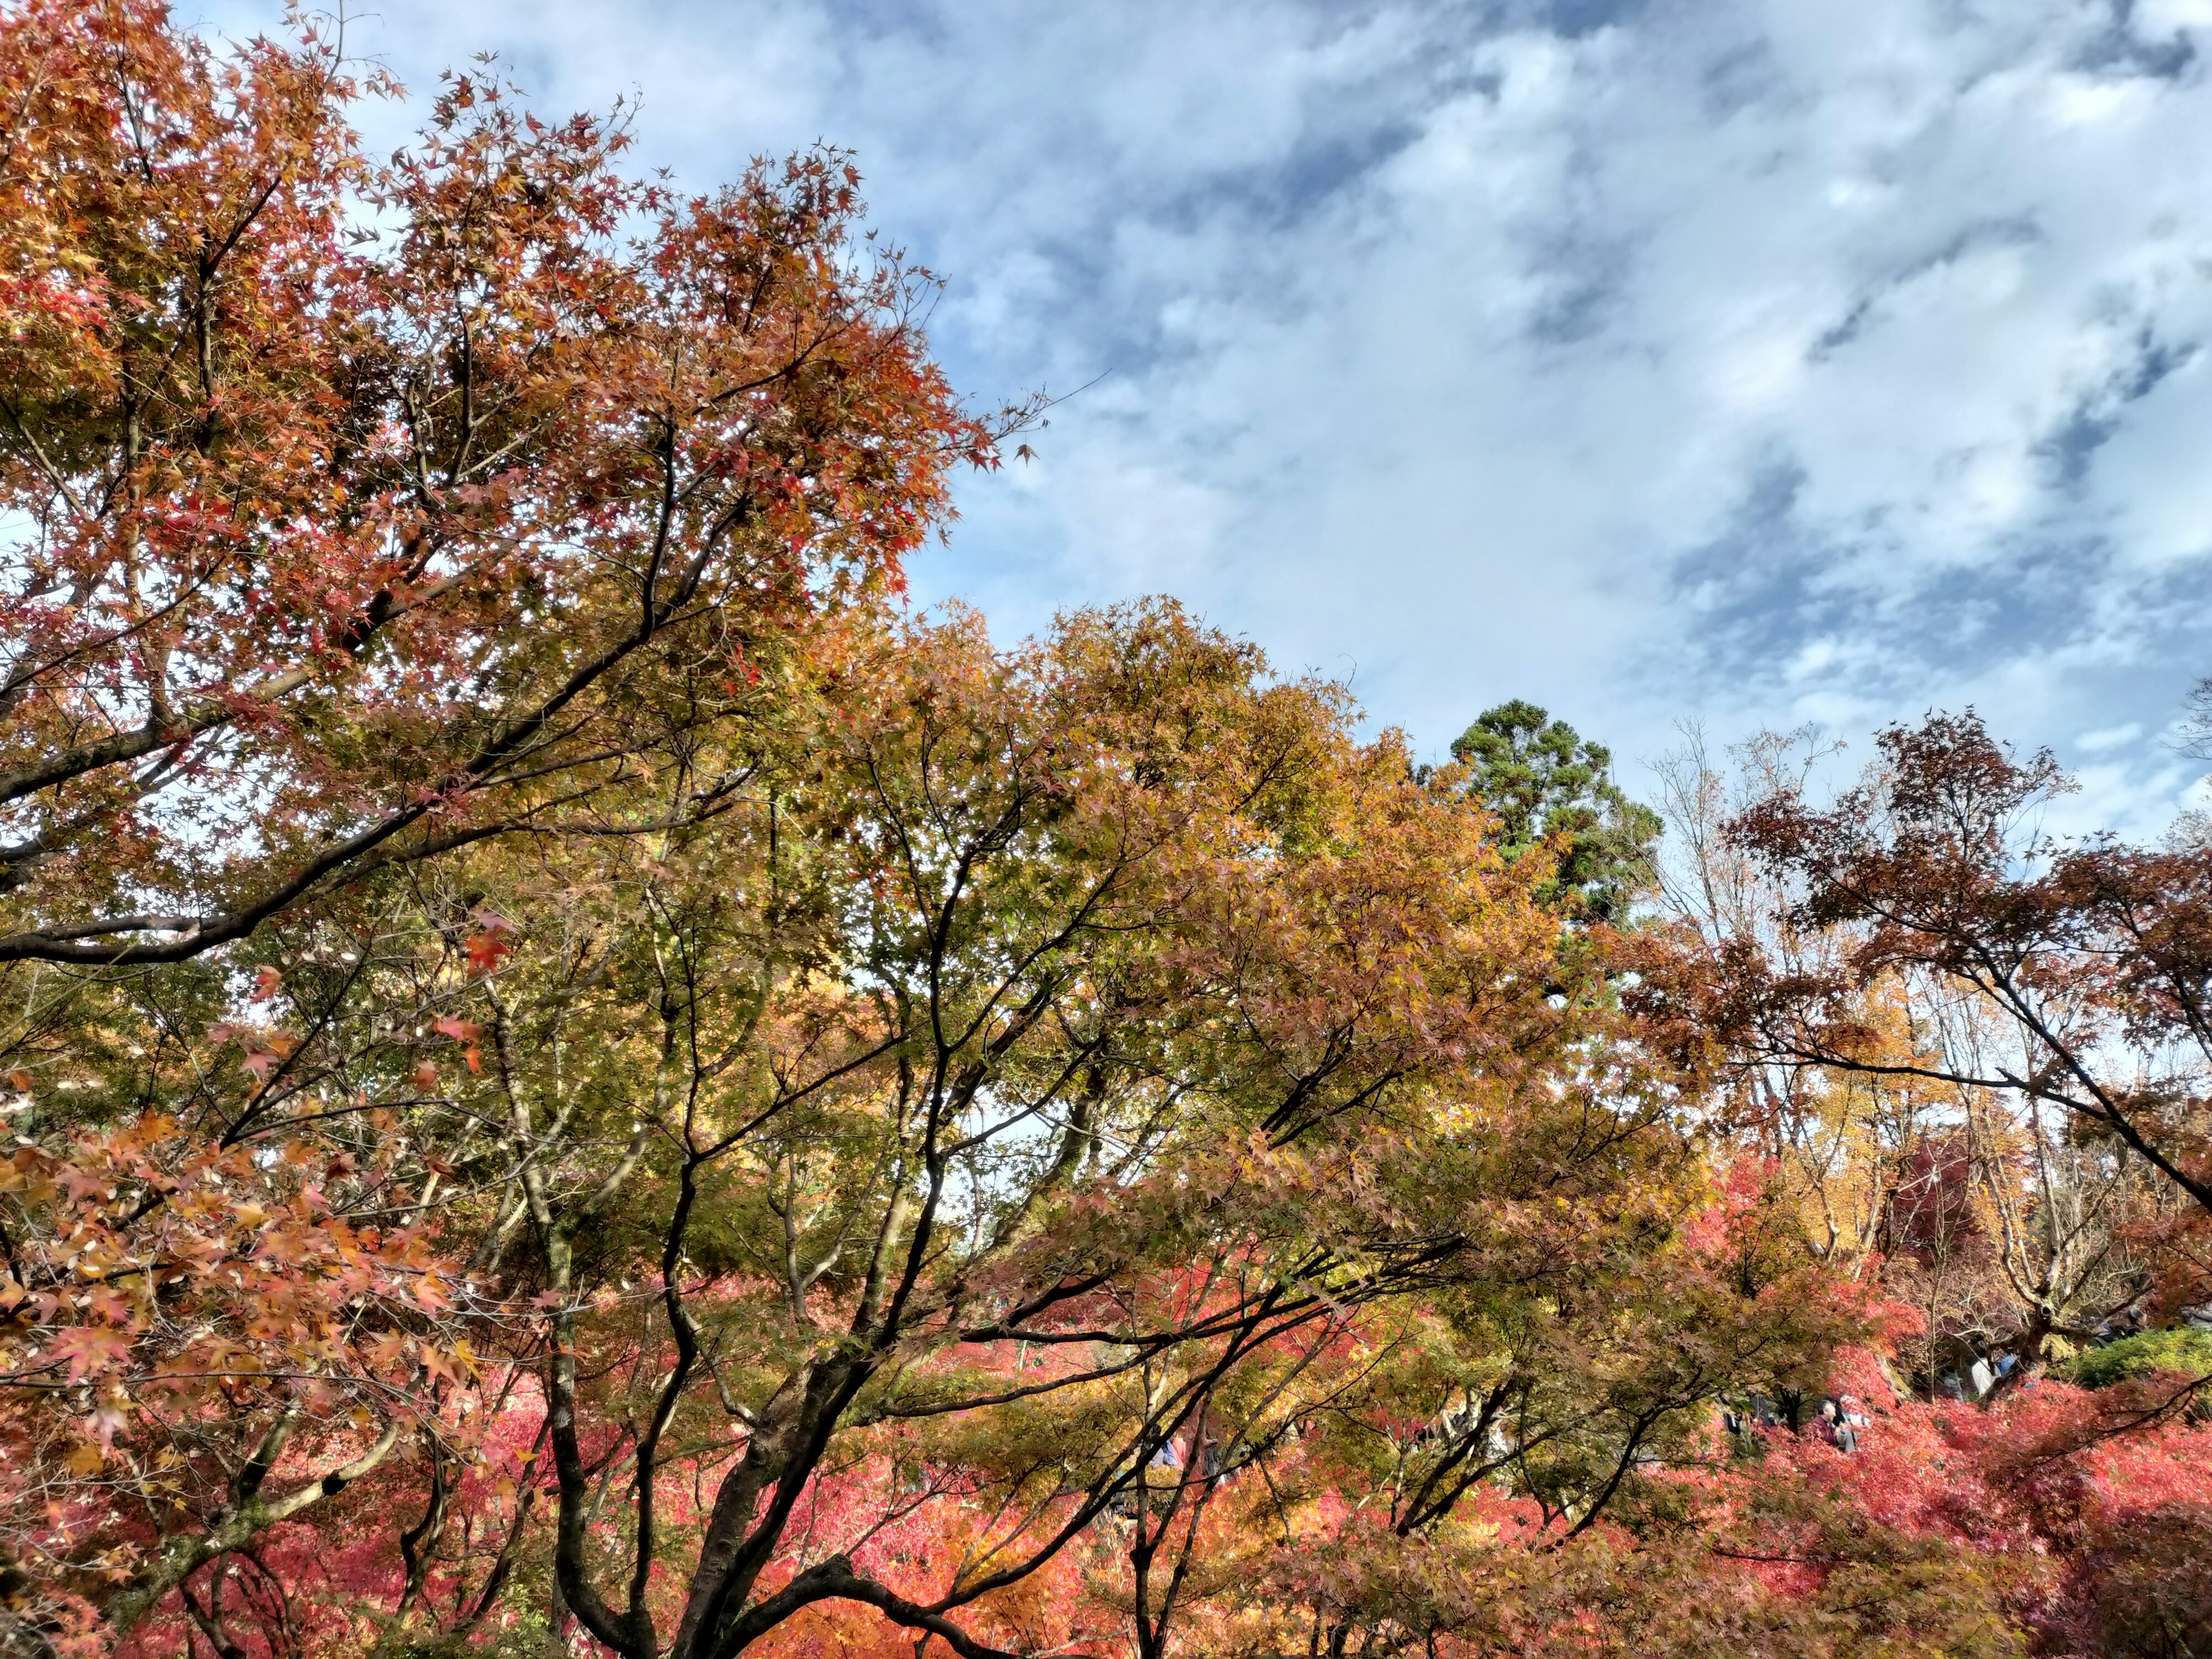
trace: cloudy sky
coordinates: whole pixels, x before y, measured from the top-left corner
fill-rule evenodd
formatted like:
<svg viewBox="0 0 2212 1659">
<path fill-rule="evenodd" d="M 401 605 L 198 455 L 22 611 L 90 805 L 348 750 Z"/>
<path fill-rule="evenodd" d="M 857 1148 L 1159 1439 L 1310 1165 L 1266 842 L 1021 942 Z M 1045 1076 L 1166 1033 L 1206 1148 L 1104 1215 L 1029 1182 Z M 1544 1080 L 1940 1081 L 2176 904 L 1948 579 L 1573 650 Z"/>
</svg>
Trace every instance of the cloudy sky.
<svg viewBox="0 0 2212 1659">
<path fill-rule="evenodd" d="M 1165 590 L 1267 647 L 1280 665 L 1351 678 L 1369 713 L 1436 756 L 1482 707 L 1524 695 L 1615 744 L 1632 782 L 1686 718 L 1721 737 L 1811 720 L 1855 742 L 1889 719 L 1972 703 L 2004 734 L 2051 746 L 2084 774 L 2088 817 L 2151 830 L 2183 802 L 2200 771 L 2168 746 L 2182 697 L 2212 653 L 2212 0 L 1537 0 L 1437 4 L 1269 0 L 753 0 L 623 4 L 615 0 L 373 0 L 349 38 L 421 93 L 443 66 L 493 49 L 543 109 L 563 112 L 641 93 L 641 156 L 702 187 L 732 176 L 749 156 L 823 139 L 858 150 L 877 222 L 947 280 L 933 335 L 957 384 L 979 401 L 1093 385 L 1058 410 L 1033 462 L 964 487 L 962 524 L 914 572 L 919 596 L 972 599 L 1010 638 L 1066 605 Z M 225 33 L 267 25 L 274 9 L 217 0 L 201 13 Z"/>
</svg>

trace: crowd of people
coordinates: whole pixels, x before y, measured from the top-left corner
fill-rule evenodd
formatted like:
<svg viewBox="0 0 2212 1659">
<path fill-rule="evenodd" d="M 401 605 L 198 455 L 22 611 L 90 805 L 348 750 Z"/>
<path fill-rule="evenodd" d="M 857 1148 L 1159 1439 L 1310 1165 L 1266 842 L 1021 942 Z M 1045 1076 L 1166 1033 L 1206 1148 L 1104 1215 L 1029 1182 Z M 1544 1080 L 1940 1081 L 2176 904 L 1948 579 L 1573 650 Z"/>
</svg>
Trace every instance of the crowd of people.
<svg viewBox="0 0 2212 1659">
<path fill-rule="evenodd" d="M 1747 1437 L 1756 1430 L 1790 1428 L 1800 1433 L 1811 1432 L 1846 1454 L 1857 1452 L 1863 1435 L 1871 1429 L 1871 1421 L 1855 1395 L 1822 1395 L 1814 1413 L 1802 1425 L 1786 1419 L 1771 1398 L 1755 1392 L 1747 1395 L 1742 1410 L 1724 1404 L 1722 1413 L 1723 1425 L 1730 1437 Z"/>
</svg>

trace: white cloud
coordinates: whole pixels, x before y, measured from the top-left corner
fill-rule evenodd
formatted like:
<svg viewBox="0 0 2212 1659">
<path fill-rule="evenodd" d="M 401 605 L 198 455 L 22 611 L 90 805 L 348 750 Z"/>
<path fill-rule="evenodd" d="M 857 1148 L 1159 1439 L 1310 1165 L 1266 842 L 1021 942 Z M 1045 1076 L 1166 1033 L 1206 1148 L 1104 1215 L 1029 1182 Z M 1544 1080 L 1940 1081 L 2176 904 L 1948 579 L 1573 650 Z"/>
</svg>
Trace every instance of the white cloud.
<svg viewBox="0 0 2212 1659">
<path fill-rule="evenodd" d="M 2152 35 L 2165 35 L 2185 30 L 2212 30 L 2212 0 L 2140 0 L 2136 9 L 2137 26 Z"/>
<path fill-rule="evenodd" d="M 2074 740 L 2074 746 L 2080 750 L 2092 754 L 2129 745 L 2142 737 L 2143 729 L 2141 722 L 2131 721 L 2122 726 L 2080 733 Z"/>
<path fill-rule="evenodd" d="M 2197 0 L 1711 0 L 1626 4 L 1602 27 L 1553 27 L 1542 5 L 1231 1 L 1042 8 L 1000 0 L 754 0 L 682 5 L 386 0 L 359 28 L 412 84 L 494 46 L 550 106 L 593 105 L 642 88 L 641 156 L 701 185 L 732 173 L 747 154 L 825 138 L 859 148 L 879 219 L 951 280 L 936 336 L 958 380 L 980 398 L 1109 377 L 1057 414 L 1038 465 L 969 484 L 952 548 L 917 568 L 918 589 L 977 598 L 1007 633 L 1066 603 L 1168 587 L 1267 644 L 1287 666 L 1351 672 L 1373 714 L 1437 750 L 1488 702 L 1530 695 L 1632 755 L 1656 753 L 1678 715 L 1704 714 L 1717 733 L 1814 717 L 1855 728 L 1972 701 L 1997 729 L 2095 763 L 2099 810 L 2137 827 L 2168 812 L 2194 777 L 2154 736 L 2212 653 L 2205 590 L 2212 548 L 2212 6 Z"/>
</svg>

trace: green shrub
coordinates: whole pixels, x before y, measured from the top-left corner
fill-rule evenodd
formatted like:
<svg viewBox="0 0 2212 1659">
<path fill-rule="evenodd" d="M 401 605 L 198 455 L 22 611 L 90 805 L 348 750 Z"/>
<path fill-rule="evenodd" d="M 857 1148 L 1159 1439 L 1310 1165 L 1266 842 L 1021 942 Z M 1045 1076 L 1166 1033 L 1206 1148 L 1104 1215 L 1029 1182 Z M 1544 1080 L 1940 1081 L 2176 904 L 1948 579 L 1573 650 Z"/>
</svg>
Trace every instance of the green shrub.
<svg viewBox="0 0 2212 1659">
<path fill-rule="evenodd" d="M 2184 1327 L 2138 1334 L 2083 1352 L 2063 1366 L 2053 1366 L 2053 1373 L 2087 1389 L 2100 1389 L 2122 1381 L 2154 1372 L 2174 1372 L 2199 1376 L 2212 1373 L 2212 1332 Z"/>
</svg>

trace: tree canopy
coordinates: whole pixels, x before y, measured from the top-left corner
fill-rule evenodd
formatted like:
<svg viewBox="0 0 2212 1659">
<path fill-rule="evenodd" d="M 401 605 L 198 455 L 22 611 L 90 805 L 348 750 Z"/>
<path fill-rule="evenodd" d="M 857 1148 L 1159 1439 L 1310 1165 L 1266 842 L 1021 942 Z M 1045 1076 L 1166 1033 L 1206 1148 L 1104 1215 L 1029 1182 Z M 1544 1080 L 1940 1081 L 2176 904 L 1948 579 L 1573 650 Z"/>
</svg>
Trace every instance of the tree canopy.
<svg viewBox="0 0 2212 1659">
<path fill-rule="evenodd" d="M 1516 699 L 1486 710 L 1451 744 L 1452 755 L 1466 769 L 1465 787 L 1498 817 L 1501 844 L 1510 857 L 1557 842 L 1553 891 L 1601 920 L 1618 916 L 1653 879 L 1653 851 L 1662 825 L 1656 811 L 1628 798 L 1611 774 L 1611 752 L 1533 703 Z"/>
</svg>

